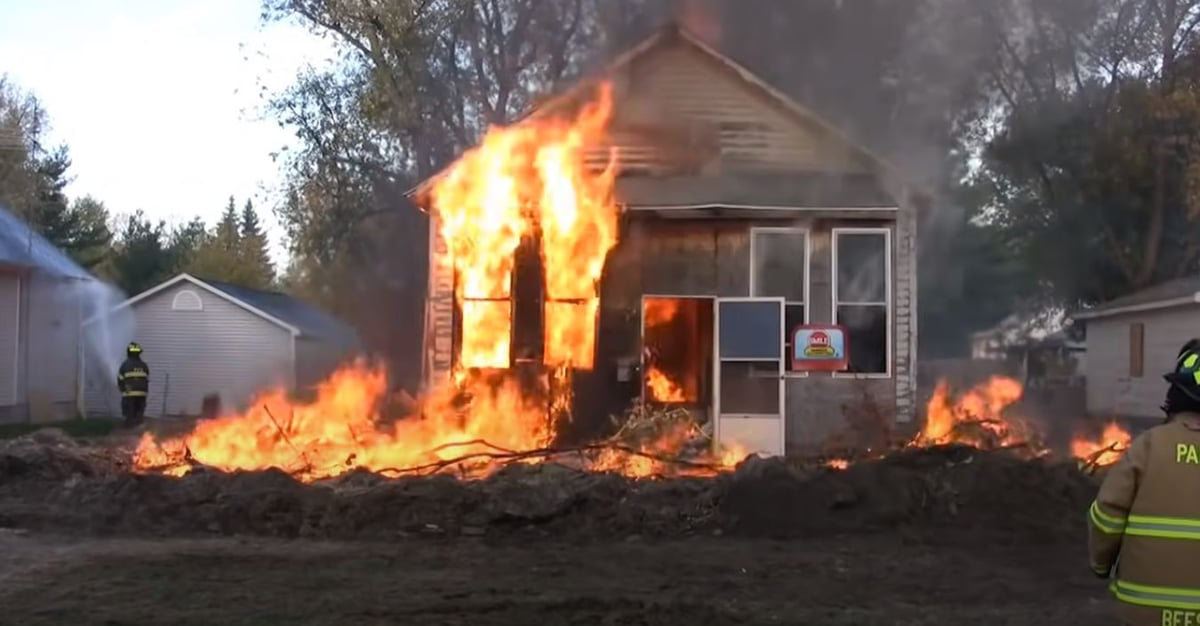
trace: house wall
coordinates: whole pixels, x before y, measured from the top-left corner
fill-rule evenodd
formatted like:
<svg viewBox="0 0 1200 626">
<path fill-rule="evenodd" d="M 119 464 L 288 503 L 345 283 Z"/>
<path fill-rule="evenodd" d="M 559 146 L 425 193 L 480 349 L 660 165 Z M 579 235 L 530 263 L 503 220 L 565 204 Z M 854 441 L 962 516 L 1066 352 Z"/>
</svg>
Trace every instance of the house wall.
<svg viewBox="0 0 1200 626">
<path fill-rule="evenodd" d="M 870 173 L 872 167 L 843 137 L 788 110 L 727 66 L 689 45 L 661 45 L 614 74 L 614 113 L 607 144 L 592 147 L 592 160 L 606 162 L 610 146 L 618 147 L 622 176 L 711 176 L 778 172 L 853 174 Z M 639 309 L 641 294 L 749 296 L 749 221 L 679 222 L 652 226 L 627 213 L 621 244 L 610 255 L 603 288 L 598 365 L 637 357 L 640 325 Z M 916 373 L 916 211 L 906 197 L 897 211 L 885 221 L 891 230 L 892 269 L 891 314 L 892 371 L 888 377 L 849 379 L 816 373 L 787 380 L 787 427 L 790 449 L 815 444 L 846 429 L 846 414 L 875 411 L 905 422 L 915 417 Z M 425 384 L 443 381 L 452 366 L 454 314 L 452 269 L 435 261 L 447 250 L 435 218 L 430 220 L 431 257 L 425 333 Z M 832 321 L 832 228 L 874 225 L 841 212 L 820 210 L 857 206 L 849 202 L 831 207 L 806 207 L 813 210 L 795 211 L 796 220 L 761 222 L 773 226 L 803 226 L 810 229 L 810 279 L 808 302 L 810 323 Z"/>
<path fill-rule="evenodd" d="M 223 409 L 243 409 L 256 392 L 279 384 L 294 389 L 296 374 L 293 356 L 293 339 L 289 331 L 205 289 L 184 281 L 133 305 L 136 340 L 144 347 L 144 357 L 151 371 L 151 386 L 147 406 L 147 416 L 199 415 L 204 395 L 220 393 Z M 86 400 L 89 413 L 119 413 L 119 397 L 113 381 L 99 367 L 89 367 L 86 381 L 87 391 Z M 178 310 L 173 307 L 176 295 L 189 290 L 199 298 L 202 310 Z"/>
<path fill-rule="evenodd" d="M 1191 305 L 1165 309 L 1112 316 L 1087 321 L 1087 357 L 1083 364 L 1086 380 L 1086 406 L 1089 414 L 1104 417 L 1135 417 L 1158 418 L 1163 415 L 1159 407 L 1165 398 L 1166 386 L 1161 375 L 1171 370 L 1179 349 L 1188 339 L 1200 335 L 1200 306 Z M 1130 326 L 1135 323 L 1144 324 L 1142 376 L 1130 375 Z"/>
<path fill-rule="evenodd" d="M 636 359 L 640 351 L 640 308 L 642 295 L 745 297 L 750 295 L 750 227 L 781 224 L 743 221 L 682 222 L 673 220 L 631 221 L 617 248 L 610 255 L 602 287 L 601 360 Z M 813 216 L 786 222 L 785 226 L 809 229 L 810 262 L 807 304 L 809 323 L 833 323 L 831 229 L 840 227 L 885 226 L 892 230 L 892 376 L 883 377 L 835 377 L 826 373 L 789 374 L 785 384 L 785 414 L 788 450 L 801 450 L 845 433 L 849 418 L 869 413 L 905 421 L 912 419 L 915 375 L 910 371 L 912 339 L 910 309 L 901 306 L 902 282 L 897 280 L 903 265 L 896 256 L 912 252 L 896 245 L 898 225 L 881 222 L 866 224 L 859 220 L 830 219 Z"/>
<path fill-rule="evenodd" d="M 21 279 L 16 270 L 0 267 L 0 416 L 10 417 L 18 403 L 18 370 Z"/>
<path fill-rule="evenodd" d="M 801 170 L 809 172 L 867 172 L 867 165 L 843 142 L 815 124 L 798 123 L 795 116 L 780 109 L 766 94 L 745 84 L 719 61 L 690 46 L 674 44 L 636 59 L 613 77 L 615 108 L 613 125 L 620 129 L 610 136 L 611 145 L 619 147 L 623 168 L 656 173 L 715 166 L 725 171 L 754 170 Z M 607 150 L 597 150 L 597 157 Z"/>
<path fill-rule="evenodd" d="M 28 406 L 28 419 L 37 422 L 50 422 L 73 418 L 76 412 L 76 399 L 80 373 L 80 346 L 82 315 L 80 293 L 76 281 L 54 276 L 41 272 L 32 272 L 27 278 L 23 301 L 23 316 L 21 400 Z"/>
</svg>

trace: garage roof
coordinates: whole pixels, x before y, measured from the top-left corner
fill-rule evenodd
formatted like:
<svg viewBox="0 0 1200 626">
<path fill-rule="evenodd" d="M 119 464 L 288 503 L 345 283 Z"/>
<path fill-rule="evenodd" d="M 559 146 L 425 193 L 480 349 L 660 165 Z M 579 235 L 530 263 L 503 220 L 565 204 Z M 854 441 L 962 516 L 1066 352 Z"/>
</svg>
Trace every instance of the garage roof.
<svg viewBox="0 0 1200 626">
<path fill-rule="evenodd" d="M 1138 312 L 1155 310 L 1195 304 L 1200 304 L 1200 276 L 1189 276 L 1168 281 L 1127 295 L 1089 309 L 1077 312 L 1072 316 L 1076 319 L 1086 320 Z"/>
<path fill-rule="evenodd" d="M 65 253 L 47 240 L 33 229 L 17 215 L 0 207 L 0 262 L 4 262 L 41 270 L 62 277 L 83 280 L 96 280 L 93 276 L 81 267 Z"/>
<path fill-rule="evenodd" d="M 187 282 L 236 305 L 299 336 L 311 337 L 337 343 L 351 344 L 357 342 L 357 334 L 350 326 L 328 314 L 292 296 L 277 292 L 253 289 L 222 282 L 205 280 L 183 273 L 127 300 L 112 309 L 117 309 L 131 306 L 182 282 Z M 95 317 L 84 323 L 90 323 Z"/>
</svg>

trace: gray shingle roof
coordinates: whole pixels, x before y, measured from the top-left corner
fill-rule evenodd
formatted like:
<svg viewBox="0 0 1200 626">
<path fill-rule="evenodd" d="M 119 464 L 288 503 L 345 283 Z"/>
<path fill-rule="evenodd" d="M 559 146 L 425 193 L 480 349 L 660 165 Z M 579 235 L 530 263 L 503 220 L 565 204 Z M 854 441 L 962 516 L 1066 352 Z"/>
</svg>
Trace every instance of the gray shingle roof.
<svg viewBox="0 0 1200 626">
<path fill-rule="evenodd" d="M 9 263 L 40 270 L 63 277 L 86 280 L 94 280 L 93 276 L 76 263 L 65 253 L 52 244 L 29 226 L 18 216 L 4 208 L 0 208 L 0 262 Z"/>
<path fill-rule="evenodd" d="M 1075 316 L 1083 319 L 1102 316 L 1128 307 L 1139 306 L 1151 306 L 1155 304 L 1193 297 L 1200 292 L 1200 276 L 1188 276 L 1164 282 L 1104 303 L 1095 307 L 1078 312 Z"/>
<path fill-rule="evenodd" d="M 308 336 L 346 345 L 357 343 L 357 333 L 350 326 L 317 308 L 289 295 L 277 292 L 259 290 L 221 282 L 196 278 L 237 300 L 241 301 L 299 329 L 302 335 Z"/>
</svg>

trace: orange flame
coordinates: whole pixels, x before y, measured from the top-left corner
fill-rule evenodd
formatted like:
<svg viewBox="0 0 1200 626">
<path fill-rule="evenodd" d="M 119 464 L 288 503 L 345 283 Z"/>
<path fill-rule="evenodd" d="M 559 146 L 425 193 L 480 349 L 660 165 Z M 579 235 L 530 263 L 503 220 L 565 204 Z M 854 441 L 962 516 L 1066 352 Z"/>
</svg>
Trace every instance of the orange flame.
<svg viewBox="0 0 1200 626">
<path fill-rule="evenodd" d="M 570 370 L 592 368 L 598 309 L 597 285 L 608 253 L 617 241 L 617 212 L 612 193 L 616 168 L 613 156 L 601 172 L 588 169 L 583 158 L 586 146 L 599 145 L 612 108 L 611 90 L 604 85 L 596 102 L 584 107 L 574 120 L 538 119 L 511 127 L 490 129 L 479 146 L 465 153 L 433 187 L 430 199 L 449 252 L 434 262 L 452 264 L 456 276 L 455 295 L 463 320 L 458 367 L 450 380 L 421 399 L 422 413 L 391 422 L 382 415 L 388 380 L 383 370 L 358 362 L 339 370 L 318 388 L 314 403 L 294 404 L 283 390 L 268 391 L 252 401 L 248 411 L 201 423 L 186 436 L 161 442 L 144 435 L 135 454 L 135 467 L 181 475 L 191 466 L 183 459 L 223 470 L 285 469 L 305 481 L 335 476 L 359 467 L 379 472 L 441 469 L 449 461 L 468 476 L 482 475 L 514 457 L 534 463 L 541 457 L 520 457 L 519 452 L 544 449 L 557 435 L 550 415 L 563 404 Z M 545 282 L 543 362 L 551 368 L 537 388 L 523 387 L 507 372 L 512 360 L 512 284 L 516 252 L 523 242 L 539 243 Z M 696 433 L 681 424 L 633 450 L 607 450 L 591 467 L 641 476 L 664 470 L 664 464 L 646 455 L 677 453 Z M 722 461 L 736 451 L 720 451 Z"/>
<path fill-rule="evenodd" d="M 686 397 L 682 388 L 667 375 L 656 367 L 650 366 L 646 373 L 646 387 L 652 400 L 660 402 L 686 402 Z"/>
<path fill-rule="evenodd" d="M 954 443 L 981 446 L 992 444 L 1011 445 L 1029 442 L 1032 433 L 1028 425 L 1002 415 L 1005 410 L 1020 399 L 1023 393 L 1022 385 L 1011 377 L 995 376 L 969 390 L 955 400 L 951 400 L 949 386 L 945 381 L 939 381 L 927 406 L 925 426 L 913 442 L 917 445 L 940 445 Z M 974 430 L 967 430 L 969 424 Z"/>
<path fill-rule="evenodd" d="M 592 368 L 598 308 L 597 288 L 608 252 L 617 242 L 617 210 L 612 193 L 616 170 L 614 157 L 599 174 L 585 167 L 584 150 L 600 141 L 612 110 L 611 89 L 605 84 L 598 101 L 584 108 L 575 120 L 547 120 L 490 130 L 479 146 L 465 153 L 432 189 L 432 208 L 440 223 L 440 233 L 447 243 L 448 254 L 437 262 L 453 264 L 456 274 L 456 296 L 461 304 L 463 318 L 460 363 L 463 367 L 509 368 L 512 325 L 511 291 L 515 252 L 523 240 L 539 236 L 545 277 L 546 299 L 544 307 L 544 363 L 553 366 L 568 364 L 576 369 Z"/>
<path fill-rule="evenodd" d="M 1115 422 L 1110 421 L 1106 426 L 1098 439 L 1089 439 L 1084 436 L 1076 436 L 1071 443 L 1071 453 L 1073 457 L 1090 462 L 1098 466 L 1105 466 L 1113 464 L 1120 460 L 1131 441 L 1131 434 Z"/>
</svg>

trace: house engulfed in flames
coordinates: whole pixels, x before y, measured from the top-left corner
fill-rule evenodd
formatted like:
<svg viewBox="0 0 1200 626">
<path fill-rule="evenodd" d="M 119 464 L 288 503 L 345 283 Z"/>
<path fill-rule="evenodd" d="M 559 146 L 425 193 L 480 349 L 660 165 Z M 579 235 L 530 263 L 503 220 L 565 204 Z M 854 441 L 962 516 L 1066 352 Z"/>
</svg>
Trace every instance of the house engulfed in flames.
<svg viewBox="0 0 1200 626">
<path fill-rule="evenodd" d="M 474 149 L 410 193 L 430 215 L 431 270 L 425 332 L 425 385 L 433 390 L 459 379 L 503 379 L 545 399 L 548 417 L 567 412 L 579 437 L 592 436 L 612 415 L 640 402 L 683 406 L 713 430 L 716 439 L 770 455 L 807 448 L 845 429 L 845 405 L 867 401 L 905 423 L 915 413 L 917 199 L 880 160 L 807 110 L 687 32 L 671 25 L 621 56 L 597 78 L 578 83 L 510 127 L 494 130 Z M 846 331 L 850 362 L 843 372 L 791 371 L 792 329 L 803 324 L 841 325 Z"/>
</svg>

